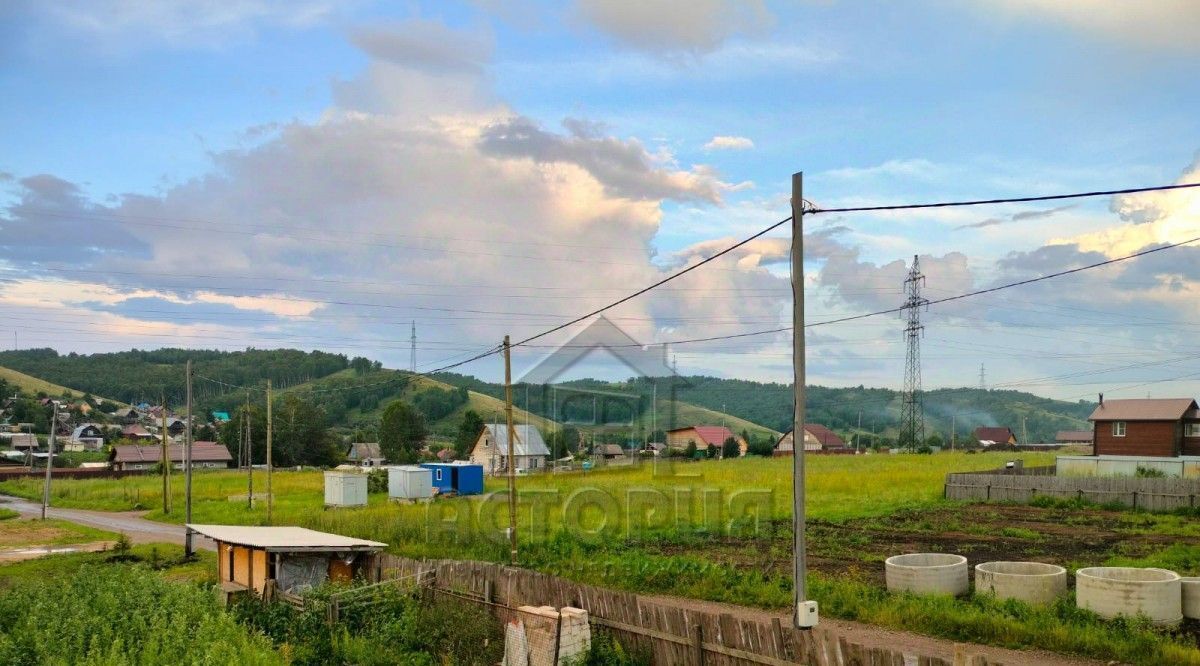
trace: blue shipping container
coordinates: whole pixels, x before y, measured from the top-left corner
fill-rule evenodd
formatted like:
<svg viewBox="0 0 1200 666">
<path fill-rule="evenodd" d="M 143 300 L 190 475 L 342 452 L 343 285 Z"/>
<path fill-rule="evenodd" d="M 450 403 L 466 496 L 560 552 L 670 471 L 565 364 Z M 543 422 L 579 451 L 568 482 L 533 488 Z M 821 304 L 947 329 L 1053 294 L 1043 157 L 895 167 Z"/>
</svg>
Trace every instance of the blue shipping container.
<svg viewBox="0 0 1200 666">
<path fill-rule="evenodd" d="M 437 488 L 440 493 L 455 492 L 461 495 L 481 494 L 483 490 L 483 466 L 478 464 L 450 463 L 424 463 L 420 465 L 433 471 L 433 486 Z"/>
</svg>

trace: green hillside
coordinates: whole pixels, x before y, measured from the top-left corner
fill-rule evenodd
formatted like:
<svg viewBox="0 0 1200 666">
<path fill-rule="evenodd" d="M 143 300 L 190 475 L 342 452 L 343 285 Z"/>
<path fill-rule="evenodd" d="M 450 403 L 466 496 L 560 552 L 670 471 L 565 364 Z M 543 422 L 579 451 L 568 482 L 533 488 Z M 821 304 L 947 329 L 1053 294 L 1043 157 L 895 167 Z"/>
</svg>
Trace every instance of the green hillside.
<svg viewBox="0 0 1200 666">
<path fill-rule="evenodd" d="M 16 386 L 21 392 L 33 395 L 40 393 L 55 397 L 67 395 L 73 398 L 83 397 L 85 392 L 72 389 L 5 367 L 0 367 L 0 379 L 12 386 Z"/>
</svg>

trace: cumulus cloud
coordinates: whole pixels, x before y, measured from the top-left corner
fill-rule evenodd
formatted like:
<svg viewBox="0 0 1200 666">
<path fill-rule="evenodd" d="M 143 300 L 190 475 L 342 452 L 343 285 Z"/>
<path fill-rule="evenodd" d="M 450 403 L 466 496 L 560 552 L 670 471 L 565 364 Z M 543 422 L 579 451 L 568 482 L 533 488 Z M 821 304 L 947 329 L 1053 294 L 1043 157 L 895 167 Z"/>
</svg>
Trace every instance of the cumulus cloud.
<svg viewBox="0 0 1200 666">
<path fill-rule="evenodd" d="M 1200 32 L 1200 7 L 1192 0 L 1156 0 L 1152 2 L 1127 2 L 1122 0 L 1002 0 L 998 2 L 982 2 L 977 4 L 985 11 L 998 12 L 1009 19 L 1037 19 L 1048 18 L 1077 29 L 1089 32 L 1105 38 L 1145 47 L 1192 51 L 1200 50 L 1200 42 L 1195 38 Z"/>
<path fill-rule="evenodd" d="M 542 164 L 558 163 L 575 165 L 585 170 L 614 195 L 640 200 L 660 199 L 695 200 L 720 203 L 722 191 L 733 186 L 721 181 L 710 167 L 699 166 L 687 171 L 669 168 L 674 159 L 668 154 L 650 154 L 638 140 L 599 136 L 597 126 L 575 120 L 564 123 L 570 134 L 562 135 L 547 131 L 526 117 L 512 117 L 487 127 L 482 134 L 479 145 L 483 153 L 494 157 L 527 158 Z"/>
<path fill-rule="evenodd" d="M 352 42 L 369 55 L 379 60 L 435 73 L 466 71 L 479 72 L 490 59 L 494 45 L 490 36 L 483 34 L 470 34 L 453 30 L 441 22 L 421 19 L 412 19 L 405 22 L 389 25 L 362 26 L 351 31 L 350 36 Z"/>
<path fill-rule="evenodd" d="M 702 147 L 706 150 L 745 150 L 752 149 L 754 145 L 753 141 L 747 137 L 716 135 Z"/>
<path fill-rule="evenodd" d="M 1111 208 L 1124 223 L 1076 236 L 1054 238 L 1047 242 L 1051 245 L 1075 245 L 1084 251 L 1100 252 L 1110 257 L 1126 255 L 1153 244 L 1179 242 L 1200 236 L 1200 192 L 1195 189 L 1182 189 L 1119 196 L 1112 201 Z M 1200 158 L 1186 169 L 1176 182 L 1180 184 L 1200 182 Z"/>
<path fill-rule="evenodd" d="M 761 0 L 576 0 L 575 12 L 582 20 L 622 44 L 638 50 L 664 54 L 683 52 L 699 54 L 714 51 L 733 35 L 760 33 L 772 24 L 773 18 Z"/>
</svg>

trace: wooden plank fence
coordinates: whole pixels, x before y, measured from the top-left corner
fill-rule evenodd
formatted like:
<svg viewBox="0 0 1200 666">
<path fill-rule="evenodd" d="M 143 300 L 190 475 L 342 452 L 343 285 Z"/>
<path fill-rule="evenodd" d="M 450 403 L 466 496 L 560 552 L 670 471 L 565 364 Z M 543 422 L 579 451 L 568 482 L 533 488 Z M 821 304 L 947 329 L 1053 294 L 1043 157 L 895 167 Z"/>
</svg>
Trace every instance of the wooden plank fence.
<svg viewBox="0 0 1200 666">
<path fill-rule="evenodd" d="M 446 560 L 415 560 L 384 554 L 379 569 L 384 577 L 420 575 L 431 587 L 506 607 L 532 606 L 577 607 L 588 611 L 591 624 L 613 634 L 625 647 L 650 654 L 653 664 L 687 664 L 697 666 L 724 666 L 808 664 L 814 666 L 952 666 L 960 663 L 975 666 L 1000 666 L 997 662 L 961 650 L 952 662 L 936 656 L 906 654 L 897 650 L 858 644 L 850 637 L 837 635 L 827 629 L 797 630 L 775 618 L 766 622 L 725 613 L 712 613 L 660 603 L 631 593 L 582 584 L 538 572 L 485 562 Z"/>
<path fill-rule="evenodd" d="M 1114 502 L 1130 508 L 1151 511 L 1169 511 L 1181 508 L 1196 508 L 1200 487 L 1200 480 L 1179 478 L 1103 477 L 1071 477 L 977 473 L 951 473 L 946 476 L 943 495 L 948 499 L 978 501 L 1029 503 L 1036 497 L 1045 496 L 1066 499 L 1077 499 L 1101 504 Z"/>
</svg>

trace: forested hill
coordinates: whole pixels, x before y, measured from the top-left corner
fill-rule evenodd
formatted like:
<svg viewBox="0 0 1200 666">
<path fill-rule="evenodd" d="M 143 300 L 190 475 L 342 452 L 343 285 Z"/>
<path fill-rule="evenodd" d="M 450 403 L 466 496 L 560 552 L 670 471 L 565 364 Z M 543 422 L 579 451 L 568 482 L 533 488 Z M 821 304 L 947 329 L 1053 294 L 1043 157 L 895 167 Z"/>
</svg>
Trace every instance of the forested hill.
<svg viewBox="0 0 1200 666">
<path fill-rule="evenodd" d="M 1090 401 L 1066 402 L 1012 390 L 982 390 L 975 388 L 948 388 L 929 391 L 924 394 L 927 434 L 938 434 L 947 440 L 953 427 L 960 440 L 978 426 L 1008 426 L 1020 437 L 1023 416 L 1030 441 L 1052 441 L 1058 430 L 1088 428 L 1087 417 L 1095 406 Z M 785 431 L 791 427 L 792 409 L 792 392 L 790 384 L 768 383 L 700 376 L 679 377 L 676 399 L 718 412 L 724 412 L 777 431 Z M 808 420 L 825 425 L 843 434 L 857 431 L 866 434 L 873 431 L 894 439 L 899 425 L 901 394 L 891 389 L 862 387 L 840 388 L 809 386 L 807 398 Z M 587 379 L 565 382 L 564 386 L 593 390 L 632 393 L 643 396 L 647 405 L 653 390 L 652 381 L 643 378 L 619 383 Z M 503 397 L 503 387 L 466 376 L 447 373 L 438 376 L 442 381 L 498 397 Z M 548 416 L 550 409 L 539 404 L 535 395 L 531 403 L 531 411 Z M 660 379 L 657 397 L 661 400 L 667 397 L 667 380 Z M 517 395 L 525 395 L 519 387 Z"/>
<path fill-rule="evenodd" d="M 177 405 L 185 400 L 185 363 L 192 359 L 196 375 L 233 385 L 257 385 L 269 378 L 279 389 L 327 376 L 350 367 L 352 361 L 344 355 L 283 349 L 235 351 L 166 349 L 82 355 L 73 353 L 61 355 L 51 348 L 0 352 L 0 365 L 52 383 L 131 404 L 142 402 L 156 403 L 164 396 L 168 404 Z M 228 386 L 198 379 L 193 385 L 196 402 L 208 402 L 232 391 Z M 365 359 L 354 359 L 354 365 L 375 366 Z"/>
</svg>

